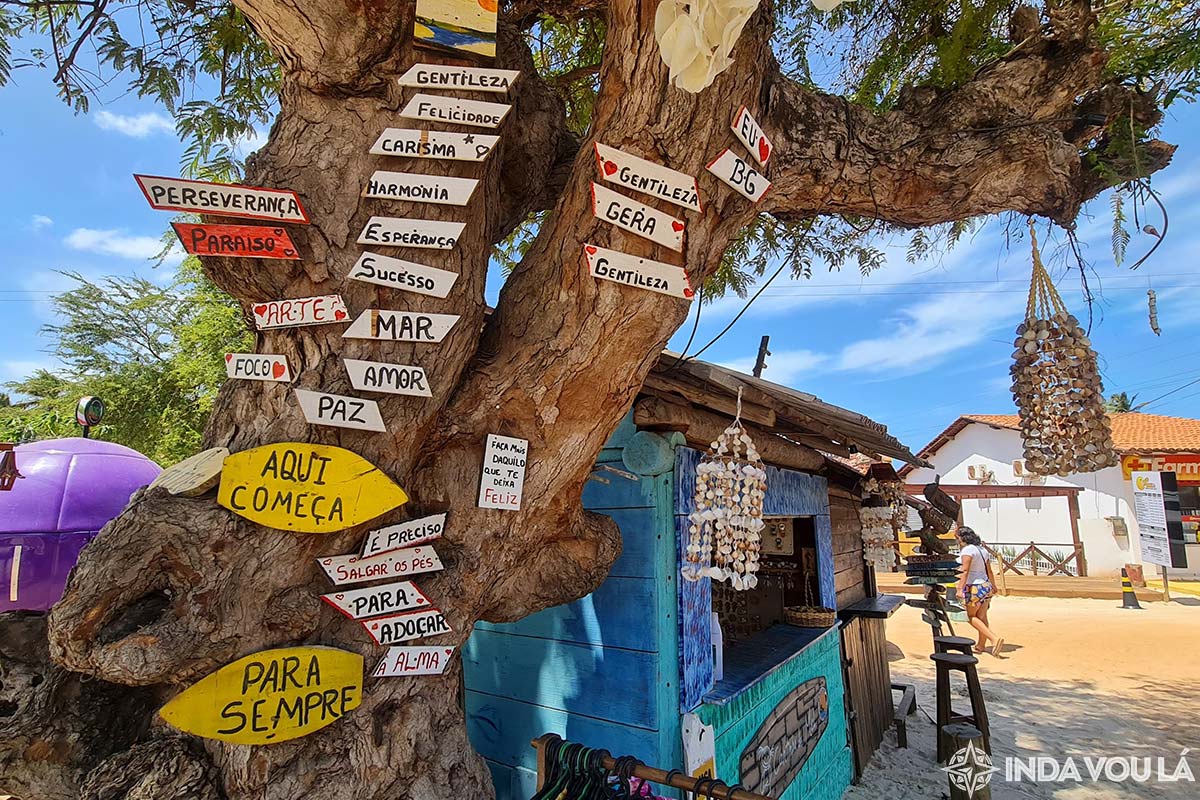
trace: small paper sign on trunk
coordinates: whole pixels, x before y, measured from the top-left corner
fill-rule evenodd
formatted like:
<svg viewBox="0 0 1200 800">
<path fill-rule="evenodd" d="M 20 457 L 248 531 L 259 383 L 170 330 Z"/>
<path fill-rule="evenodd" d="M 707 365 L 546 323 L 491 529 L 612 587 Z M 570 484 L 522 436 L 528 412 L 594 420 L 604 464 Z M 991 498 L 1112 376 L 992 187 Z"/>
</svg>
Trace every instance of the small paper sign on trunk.
<svg viewBox="0 0 1200 800">
<path fill-rule="evenodd" d="M 343 359 L 351 384 L 356 390 L 425 397 L 432 397 L 424 369 L 418 366 L 414 366 L 350 359 Z"/>
<path fill-rule="evenodd" d="M 412 581 L 400 581 L 394 583 L 357 589 L 339 591 L 322 595 L 321 599 L 351 619 L 362 619 L 405 611 L 430 605 L 428 599 Z"/>
<path fill-rule="evenodd" d="M 771 184 L 766 178 L 732 150 L 727 148 L 706 168 L 728 185 L 755 203 L 759 202 Z"/>
<path fill-rule="evenodd" d="M 590 274 L 596 277 L 635 287 L 690 300 L 694 295 L 685 270 L 677 266 L 587 244 L 584 251 Z"/>
<path fill-rule="evenodd" d="M 280 222 L 309 223 L 309 218 L 294 191 L 218 183 L 185 179 L 134 174 L 135 178 L 152 208 L 159 210 L 183 211 L 209 215 L 271 220 Z"/>
<path fill-rule="evenodd" d="M 455 90 L 506 93 L 520 75 L 520 71 L 420 63 L 414 65 L 397 80 L 402 86 L 443 90 Z"/>
<path fill-rule="evenodd" d="M 674 250 L 682 252 L 685 222 L 592 181 L 593 216 Z"/>
<path fill-rule="evenodd" d="M 403 578 L 422 573 L 442 571 L 443 564 L 432 546 L 420 546 L 385 553 L 367 558 L 356 555 L 327 556 L 316 560 L 335 585 L 350 585 L 372 580 Z"/>
<path fill-rule="evenodd" d="M 414 202 L 425 202 L 445 205 L 466 206 L 479 182 L 475 179 L 425 174 L 376 170 L 362 193 L 363 198 L 404 200 Z"/>
<path fill-rule="evenodd" d="M 498 128 L 512 106 L 506 104 L 452 98 L 448 96 L 417 93 L 408 103 L 400 113 L 400 117 L 488 128 Z"/>
<path fill-rule="evenodd" d="M 520 510 L 528 447 L 528 441 L 523 439 L 487 434 L 478 503 L 478 507 L 510 510 Z"/>
<path fill-rule="evenodd" d="M 386 645 L 453 632 L 441 611 L 435 608 L 427 609 L 360 621 L 377 645 Z"/>
<path fill-rule="evenodd" d="M 597 142 L 594 144 L 599 172 L 605 180 L 695 211 L 702 211 L 696 181 L 694 177 Z"/>
<path fill-rule="evenodd" d="M 771 155 L 773 148 L 762 129 L 750 114 L 745 106 L 742 106 L 734 117 L 731 128 L 737 137 L 744 145 L 759 164 L 765 167 Z"/>
<path fill-rule="evenodd" d="M 464 222 L 458 222 L 373 216 L 368 220 L 356 243 L 418 248 L 450 250 L 454 248 L 465 226 Z"/>
<path fill-rule="evenodd" d="M 460 317 L 456 315 L 372 309 L 363 311 L 343 334 L 343 338 L 375 339 L 379 340 L 433 343 L 441 342 Z"/>
<path fill-rule="evenodd" d="M 300 389 L 296 389 L 295 393 L 305 417 L 310 424 L 379 432 L 387 432 L 376 400 L 372 400 Z"/>
<path fill-rule="evenodd" d="M 227 353 L 225 357 L 227 368 L 227 376 L 232 379 L 244 379 L 265 381 L 290 382 L 293 378 L 286 357 L 281 355 L 232 353 Z"/>
<path fill-rule="evenodd" d="M 186 252 L 196 255 L 296 260 L 300 257 L 286 229 L 275 227 L 242 225 L 196 224 L 172 222 L 172 226 Z"/>
<path fill-rule="evenodd" d="M 482 134 L 402 128 L 386 128 L 370 149 L 371 154 L 403 157 L 441 159 L 478 162 L 485 159 L 499 140 L 499 136 Z"/>
<path fill-rule="evenodd" d="M 349 273 L 348 278 L 420 294 L 445 299 L 458 277 L 458 273 L 367 251 L 361 254 Z"/>
<path fill-rule="evenodd" d="M 443 674 L 450 663 L 455 648 L 448 646 L 396 646 L 389 648 L 372 673 L 370 677 L 402 677 L 439 675 Z"/>
<path fill-rule="evenodd" d="M 340 295 L 323 296 L 271 301 L 254 304 L 251 308 L 257 329 L 261 330 L 343 322 L 349 318 L 346 307 Z"/>
<path fill-rule="evenodd" d="M 429 542 L 441 537 L 444 532 L 447 513 L 442 513 L 400 523 L 369 532 L 364 541 L 362 557 L 367 558 Z"/>
</svg>

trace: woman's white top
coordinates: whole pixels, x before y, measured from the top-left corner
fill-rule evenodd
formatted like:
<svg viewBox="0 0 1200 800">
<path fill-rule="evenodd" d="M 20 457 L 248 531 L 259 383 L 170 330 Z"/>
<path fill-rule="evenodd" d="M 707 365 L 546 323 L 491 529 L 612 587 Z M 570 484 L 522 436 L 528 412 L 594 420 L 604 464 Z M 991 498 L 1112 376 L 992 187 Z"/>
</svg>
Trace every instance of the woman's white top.
<svg viewBox="0 0 1200 800">
<path fill-rule="evenodd" d="M 966 579 L 966 583 L 971 585 L 983 583 L 988 581 L 986 555 L 980 547 L 973 545 L 964 545 L 960 551 L 960 564 L 962 557 L 971 556 L 969 570 Z"/>
</svg>

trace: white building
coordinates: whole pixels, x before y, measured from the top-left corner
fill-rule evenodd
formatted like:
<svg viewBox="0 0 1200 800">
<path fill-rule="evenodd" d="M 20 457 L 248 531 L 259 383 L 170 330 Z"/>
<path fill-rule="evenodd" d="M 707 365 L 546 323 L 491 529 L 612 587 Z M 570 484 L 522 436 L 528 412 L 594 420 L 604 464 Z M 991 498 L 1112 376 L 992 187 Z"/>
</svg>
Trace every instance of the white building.
<svg viewBox="0 0 1200 800">
<path fill-rule="evenodd" d="M 899 472 L 913 494 L 940 474 L 943 488 L 962 499 L 962 523 L 973 528 L 988 545 L 1019 551 L 1035 542 L 1043 552 L 1070 554 L 1077 539 L 1082 545 L 1088 576 L 1116 575 L 1125 563 L 1142 564 L 1137 523 L 1132 508 L 1131 470 L 1175 471 L 1178 480 L 1185 533 L 1188 568 L 1170 571 L 1170 576 L 1187 577 L 1200 575 L 1200 545 L 1195 544 L 1200 514 L 1200 420 L 1130 412 L 1111 415 L 1114 444 L 1121 457 L 1121 466 L 1065 477 L 1032 477 L 1025 469 L 1017 415 L 963 415 L 917 454 L 935 466 L 929 468 L 906 467 Z M 1146 578 L 1157 576 L 1158 566 L 1144 564 Z"/>
</svg>

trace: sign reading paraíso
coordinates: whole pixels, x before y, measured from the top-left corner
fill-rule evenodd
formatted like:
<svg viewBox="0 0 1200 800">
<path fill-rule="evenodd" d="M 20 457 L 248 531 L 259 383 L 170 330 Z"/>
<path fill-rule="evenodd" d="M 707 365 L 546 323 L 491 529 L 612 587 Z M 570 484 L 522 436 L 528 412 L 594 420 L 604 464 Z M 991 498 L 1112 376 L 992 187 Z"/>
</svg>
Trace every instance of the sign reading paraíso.
<svg viewBox="0 0 1200 800">
<path fill-rule="evenodd" d="M 172 226 L 187 253 L 196 255 L 296 260 L 300 257 L 286 230 L 264 226 L 207 224 L 197 224 L 173 222 Z"/>
<path fill-rule="evenodd" d="M 691 300 L 694 295 L 685 270 L 678 266 L 630 255 L 585 243 L 584 251 L 590 274 L 596 277 L 672 296 Z"/>
</svg>

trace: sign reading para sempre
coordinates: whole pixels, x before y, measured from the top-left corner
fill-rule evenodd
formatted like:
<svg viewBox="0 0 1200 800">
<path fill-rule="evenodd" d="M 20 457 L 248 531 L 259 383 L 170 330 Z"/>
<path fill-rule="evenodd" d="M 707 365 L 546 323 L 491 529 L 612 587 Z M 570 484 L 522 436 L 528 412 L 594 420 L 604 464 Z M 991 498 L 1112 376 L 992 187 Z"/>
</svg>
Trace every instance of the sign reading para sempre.
<svg viewBox="0 0 1200 800">
<path fill-rule="evenodd" d="M 706 168 L 728 185 L 755 203 L 759 201 L 772 184 L 760 173 L 749 165 L 746 161 L 727 148 Z"/>
<path fill-rule="evenodd" d="M 487 434 L 478 503 L 480 508 L 492 508 L 508 510 L 520 510 L 528 447 L 528 441 L 523 439 Z"/>
<path fill-rule="evenodd" d="M 760 165 L 765 167 L 771 155 L 773 148 L 762 129 L 750 114 L 745 106 L 742 106 L 734 117 L 731 128 L 737 137 L 750 152 L 752 156 Z"/>
<path fill-rule="evenodd" d="M 433 343 L 441 342 L 459 318 L 459 315 L 368 309 L 363 311 L 343 333 L 343 338 L 375 339 L 389 341 L 422 342 Z"/>
<path fill-rule="evenodd" d="M 134 174 L 135 178 L 152 208 L 205 214 L 301 223 L 307 224 L 310 220 L 294 191 Z"/>
</svg>

